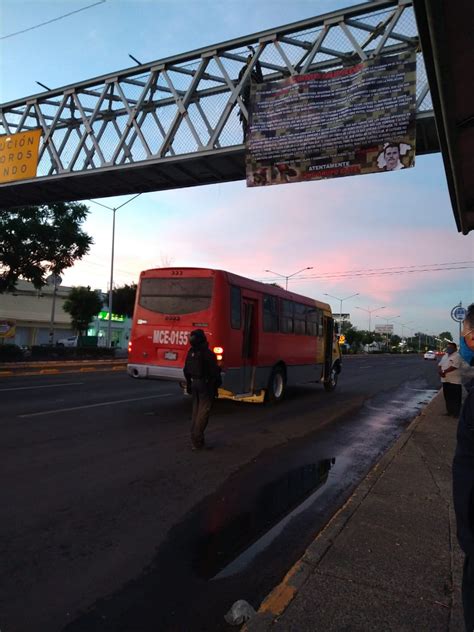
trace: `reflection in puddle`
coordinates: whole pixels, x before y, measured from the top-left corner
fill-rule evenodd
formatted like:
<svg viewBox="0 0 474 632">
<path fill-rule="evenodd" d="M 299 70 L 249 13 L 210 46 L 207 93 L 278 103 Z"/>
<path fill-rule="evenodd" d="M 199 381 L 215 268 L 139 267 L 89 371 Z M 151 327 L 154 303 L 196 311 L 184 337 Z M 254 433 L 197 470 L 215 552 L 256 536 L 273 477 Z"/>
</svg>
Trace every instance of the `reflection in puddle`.
<svg viewBox="0 0 474 632">
<path fill-rule="evenodd" d="M 213 517 L 213 526 L 198 544 L 198 552 L 193 565 L 198 574 L 207 579 L 220 579 L 241 571 L 256 555 L 267 547 L 293 518 L 313 503 L 320 489 L 326 482 L 331 468 L 336 461 L 333 457 L 292 469 L 276 480 L 264 486 L 249 502 L 238 515 L 229 515 L 227 511 Z"/>
<path fill-rule="evenodd" d="M 305 441 L 304 446 L 293 454 L 294 467 L 289 466 L 288 472 L 272 481 L 263 481 L 257 476 L 242 496 L 242 488 L 223 488 L 200 515 L 200 526 L 201 536 L 196 544 L 196 553 L 193 557 L 193 568 L 200 577 L 207 579 L 222 579 L 238 574 L 251 565 L 257 556 L 270 546 L 294 519 L 308 510 L 318 513 L 334 492 L 333 487 L 347 486 L 348 482 L 359 480 L 360 475 L 367 471 L 367 458 L 370 454 L 372 459 L 381 455 L 403 429 L 400 420 L 412 420 L 438 391 L 433 389 L 413 389 L 404 385 L 391 394 L 394 399 L 387 399 L 386 393 L 380 393 L 366 402 L 359 413 L 350 420 L 351 428 L 346 437 L 352 436 L 343 448 L 340 444 L 337 450 L 337 471 L 332 472 L 330 481 L 327 485 L 329 473 L 336 461 L 335 457 L 308 463 L 308 449 L 321 453 L 321 435 L 317 436 L 317 445 L 312 446 L 311 442 Z M 325 447 L 323 453 L 334 453 L 334 447 Z M 297 466 L 297 462 L 306 462 L 305 466 Z"/>
</svg>

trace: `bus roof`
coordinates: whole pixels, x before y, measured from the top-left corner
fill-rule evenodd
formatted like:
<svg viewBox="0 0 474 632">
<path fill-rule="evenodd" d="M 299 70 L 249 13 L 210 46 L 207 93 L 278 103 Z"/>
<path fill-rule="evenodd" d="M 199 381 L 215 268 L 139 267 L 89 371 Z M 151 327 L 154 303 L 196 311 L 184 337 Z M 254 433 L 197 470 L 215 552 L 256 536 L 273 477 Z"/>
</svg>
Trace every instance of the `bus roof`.
<svg viewBox="0 0 474 632">
<path fill-rule="evenodd" d="M 331 309 L 328 303 L 323 302 L 313 298 L 298 294 L 271 284 L 253 280 L 224 270 L 195 267 L 185 267 L 176 266 L 172 267 L 149 269 L 142 272 L 140 277 L 152 277 L 161 272 L 170 272 L 178 270 L 182 271 L 203 273 L 204 272 L 221 274 L 225 276 L 230 283 L 250 290 L 262 292 L 289 300 L 306 302 L 310 301 L 324 311 L 331 313 Z"/>
</svg>

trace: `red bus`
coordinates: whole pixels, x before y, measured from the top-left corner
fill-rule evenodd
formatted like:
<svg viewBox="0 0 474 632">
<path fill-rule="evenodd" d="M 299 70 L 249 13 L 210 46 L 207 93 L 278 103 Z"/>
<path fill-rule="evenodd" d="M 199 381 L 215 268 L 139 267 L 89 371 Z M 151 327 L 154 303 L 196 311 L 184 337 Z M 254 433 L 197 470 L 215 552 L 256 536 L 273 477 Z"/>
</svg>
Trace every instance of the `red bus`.
<svg viewBox="0 0 474 632">
<path fill-rule="evenodd" d="M 274 402 L 281 400 L 288 385 L 305 382 L 322 382 L 327 391 L 335 389 L 341 368 L 341 354 L 334 330 L 334 321 L 328 304 L 284 290 L 276 286 L 251 280 L 222 270 L 194 268 L 163 268 L 142 271 L 139 281 L 129 345 L 128 372 L 131 377 L 177 381 L 184 385 L 183 366 L 189 346 L 188 338 L 191 331 L 197 328 L 203 329 L 222 369 L 222 386 L 219 390 L 219 397 L 259 402 L 266 400 Z"/>
</svg>

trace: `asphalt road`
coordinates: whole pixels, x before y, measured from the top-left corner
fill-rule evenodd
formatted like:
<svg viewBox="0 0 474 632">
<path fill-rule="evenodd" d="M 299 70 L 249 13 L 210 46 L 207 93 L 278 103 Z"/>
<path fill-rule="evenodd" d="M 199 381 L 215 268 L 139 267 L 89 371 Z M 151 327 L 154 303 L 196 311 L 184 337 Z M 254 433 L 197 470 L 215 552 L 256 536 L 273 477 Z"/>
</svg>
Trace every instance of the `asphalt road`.
<svg viewBox="0 0 474 632">
<path fill-rule="evenodd" d="M 120 630 L 227 630 L 223 616 L 234 601 L 243 597 L 257 607 L 360 480 L 439 387 L 434 364 L 414 356 L 371 356 L 346 359 L 337 391 L 327 394 L 320 384 L 290 389 L 286 400 L 276 407 L 217 401 L 206 437 L 215 449 L 201 453 L 191 453 L 188 434 L 190 403 L 173 383 L 135 381 L 120 373 L 11 377 L 0 380 L 0 454 L 2 466 L 0 541 L 0 629 L 4 632 Z"/>
</svg>

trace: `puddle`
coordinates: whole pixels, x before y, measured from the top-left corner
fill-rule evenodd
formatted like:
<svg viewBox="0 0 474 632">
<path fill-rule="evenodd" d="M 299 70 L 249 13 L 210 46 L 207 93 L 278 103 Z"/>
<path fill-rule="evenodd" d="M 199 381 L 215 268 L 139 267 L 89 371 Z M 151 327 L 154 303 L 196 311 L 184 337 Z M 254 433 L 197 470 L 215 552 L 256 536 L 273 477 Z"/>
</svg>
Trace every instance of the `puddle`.
<svg viewBox="0 0 474 632">
<path fill-rule="evenodd" d="M 296 515 L 304 510 L 314 502 L 328 479 L 329 473 L 335 462 L 335 458 L 321 460 L 316 463 L 309 463 L 291 470 L 263 487 L 244 511 L 235 516 L 222 514 L 222 523 L 216 525 L 214 530 L 206 535 L 198 544 L 199 553 L 194 561 L 193 567 L 197 574 L 206 579 L 221 579 L 239 572 L 249 564 L 257 554 L 266 549 Z"/>
<path fill-rule="evenodd" d="M 242 572 L 284 532 L 297 517 L 307 512 L 310 516 L 322 511 L 341 489 L 369 469 L 372 463 L 403 430 L 400 420 L 410 422 L 438 391 L 434 389 L 415 389 L 404 386 L 397 390 L 395 399 L 387 399 L 387 395 L 380 394 L 364 405 L 360 413 L 351 420 L 351 430 L 354 434 L 352 443 L 345 438 L 345 445 L 340 445 L 337 457 L 325 458 L 312 462 L 307 462 L 307 452 L 321 452 L 322 447 L 320 434 L 316 439 L 309 439 L 303 448 L 295 450 L 292 456 L 293 463 L 306 463 L 300 466 L 296 465 L 274 480 L 261 484 L 251 492 L 247 491 L 247 499 L 240 497 L 236 508 L 231 498 L 225 496 L 215 498 L 206 518 L 202 524 L 204 534 L 198 540 L 192 566 L 198 576 L 208 580 L 224 579 Z M 335 452 L 333 443 L 330 451 Z"/>
<path fill-rule="evenodd" d="M 233 602 L 241 598 L 257 605 L 281 579 L 293 563 L 298 559 L 335 512 L 349 497 L 354 488 L 400 435 L 406 426 L 438 391 L 426 388 L 427 380 L 419 379 L 398 388 L 390 389 L 373 397 L 355 414 L 344 416 L 322 427 L 315 427 L 314 432 L 267 450 L 235 472 L 210 496 L 204 499 L 171 529 L 150 563 L 142 572 L 108 597 L 97 602 L 67 626 L 68 632 L 135 630 L 150 632 L 158 630 L 228 630 L 222 618 Z"/>
</svg>

